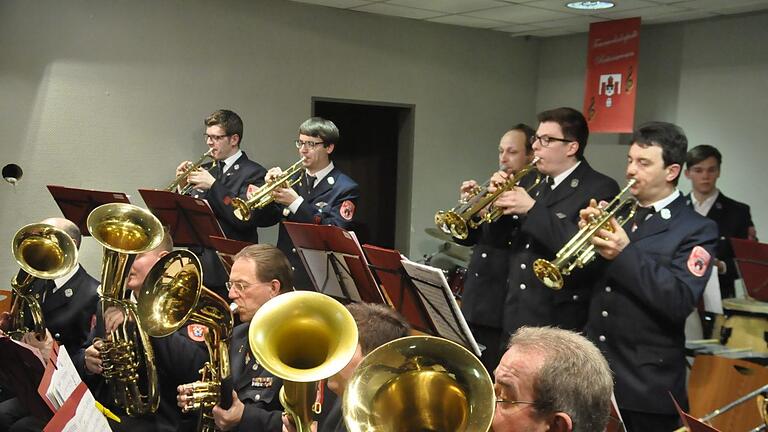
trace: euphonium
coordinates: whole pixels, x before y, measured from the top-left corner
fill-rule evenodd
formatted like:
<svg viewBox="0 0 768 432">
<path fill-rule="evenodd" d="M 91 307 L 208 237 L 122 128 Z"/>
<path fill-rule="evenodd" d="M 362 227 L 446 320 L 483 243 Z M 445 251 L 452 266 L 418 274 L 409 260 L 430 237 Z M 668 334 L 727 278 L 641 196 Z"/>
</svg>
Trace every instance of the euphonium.
<svg viewBox="0 0 768 432">
<path fill-rule="evenodd" d="M 327 378 L 337 373 L 349 363 L 357 348 L 357 327 L 353 317 L 345 307 L 331 297 L 316 292 L 298 291 L 280 295 L 270 300 L 259 309 L 251 321 L 249 329 L 249 344 L 255 360 L 267 370 L 284 381 L 280 394 L 280 400 L 287 413 L 293 417 L 298 432 L 308 432 L 311 424 L 312 407 L 316 396 L 317 381 Z"/>
<path fill-rule="evenodd" d="M 113 388 L 115 403 L 125 409 L 128 415 L 133 416 L 156 411 L 159 403 L 154 355 L 148 335 L 142 329 L 142 323 L 136 312 L 136 307 L 127 296 L 124 284 L 129 257 L 156 249 L 163 240 L 164 231 L 160 221 L 148 211 L 133 205 L 121 203 L 113 203 L 99 206 L 90 213 L 87 220 L 88 229 L 95 240 L 104 246 L 104 255 L 102 265 L 102 280 L 99 293 L 103 313 L 108 307 L 115 307 L 122 311 L 124 318 L 122 325 L 105 338 L 94 342 L 101 354 L 103 374 Z"/>
<path fill-rule="evenodd" d="M 394 340 L 377 348 L 366 356 L 358 366 L 348 384 L 343 397 L 343 412 L 348 432 L 365 432 L 369 431 L 386 432 L 414 431 L 453 432 L 483 432 L 489 430 L 493 417 L 495 401 L 494 389 L 490 376 L 478 358 L 461 346 L 445 339 L 429 336 L 412 336 Z"/>
<path fill-rule="evenodd" d="M 631 197 L 623 198 L 624 194 L 634 185 L 636 179 L 630 179 L 628 183 L 610 203 L 603 207 L 600 215 L 591 217 L 585 226 L 580 229 L 560 250 L 556 255 L 556 259 L 552 262 L 542 259 L 537 259 L 534 263 L 534 274 L 548 287 L 557 291 L 563 287 L 563 276 L 570 274 L 575 267 L 581 268 L 593 260 L 596 255 L 595 247 L 591 242 L 592 237 L 601 229 L 613 231 L 610 221 L 614 216 L 621 227 L 633 217 L 637 206 L 637 201 Z M 629 207 L 629 213 L 623 217 L 617 217 L 616 215 L 626 210 Z"/>
<path fill-rule="evenodd" d="M 15 339 L 20 339 L 23 334 L 29 331 L 25 325 L 24 312 L 25 306 L 29 308 L 34 328 L 34 333 L 45 336 L 45 322 L 39 302 L 29 291 L 31 285 L 35 278 L 44 279 L 55 279 L 65 275 L 77 266 L 78 251 L 73 239 L 62 230 L 51 225 L 39 223 L 24 226 L 17 231 L 12 241 L 12 252 L 17 262 L 26 274 L 20 281 L 18 275 L 11 280 L 11 285 L 14 292 L 14 296 L 10 312 L 11 322 L 8 334 Z"/>
<path fill-rule="evenodd" d="M 252 210 L 261 209 L 272 203 L 274 199 L 272 196 L 273 191 L 279 188 L 290 188 L 301 180 L 301 176 L 292 177 L 302 169 L 304 157 L 281 173 L 279 177 L 268 182 L 263 185 L 256 190 L 251 198 L 246 201 L 238 197 L 232 199 L 232 205 L 234 209 L 234 214 L 239 220 L 246 221 L 250 219 Z"/>
<path fill-rule="evenodd" d="M 165 255 L 152 268 L 145 279 L 137 305 L 138 315 L 145 331 L 152 337 L 165 337 L 175 332 L 185 324 L 199 324 L 207 327 L 204 337 L 209 354 L 209 360 L 200 371 L 201 380 L 192 384 L 192 403 L 186 411 L 200 409 L 198 425 L 198 431 L 215 431 L 212 409 L 219 401 L 220 397 L 231 404 L 231 383 L 228 346 L 228 340 L 231 335 L 234 320 L 228 304 L 225 300 L 202 285 L 202 269 L 198 257 L 186 250 L 178 250 Z M 229 409 L 229 404 L 221 403 L 222 408 Z"/>
<path fill-rule="evenodd" d="M 196 170 L 200 168 L 207 158 L 212 158 L 213 149 L 210 149 L 202 155 L 197 161 L 189 166 L 168 185 L 165 190 L 173 192 L 179 187 L 182 182 L 186 181 L 189 175 Z M 192 188 L 191 184 L 187 184 L 187 185 L 180 189 L 179 193 L 183 195 L 188 193 Z"/>
<path fill-rule="evenodd" d="M 525 189 L 530 192 L 540 181 L 541 177 L 535 169 L 539 158 L 535 157 L 531 162 L 506 180 L 503 184 L 498 186 L 494 192 L 489 191 L 490 180 L 473 191 L 468 198 L 459 200 L 459 205 L 448 211 L 438 211 L 435 215 L 435 223 L 437 227 L 447 234 L 459 239 L 467 239 L 469 229 L 474 229 L 485 223 L 492 223 L 503 215 L 503 210 L 492 205 L 502 193 L 510 190 L 520 182 L 520 180 L 532 172 L 536 172 L 537 177 L 533 183 Z M 488 206 L 488 211 L 480 216 L 480 212 Z"/>
</svg>

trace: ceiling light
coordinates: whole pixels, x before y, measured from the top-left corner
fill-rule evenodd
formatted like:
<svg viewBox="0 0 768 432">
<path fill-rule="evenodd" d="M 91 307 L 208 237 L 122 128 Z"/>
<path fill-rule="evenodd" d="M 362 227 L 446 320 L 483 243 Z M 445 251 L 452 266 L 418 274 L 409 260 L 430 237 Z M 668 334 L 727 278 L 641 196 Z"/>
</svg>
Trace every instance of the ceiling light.
<svg viewBox="0 0 768 432">
<path fill-rule="evenodd" d="M 608 9 L 614 7 L 616 3 L 609 1 L 576 1 L 565 4 L 568 8 L 580 10 L 595 10 Z"/>
</svg>

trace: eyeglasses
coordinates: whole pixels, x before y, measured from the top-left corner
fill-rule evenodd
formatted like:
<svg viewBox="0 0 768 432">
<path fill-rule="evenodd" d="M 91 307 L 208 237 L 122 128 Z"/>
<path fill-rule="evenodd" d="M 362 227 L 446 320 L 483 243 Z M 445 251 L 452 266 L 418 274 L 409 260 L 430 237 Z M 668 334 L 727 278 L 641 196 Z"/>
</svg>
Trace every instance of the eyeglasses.
<svg viewBox="0 0 768 432">
<path fill-rule="evenodd" d="M 295 141 L 295 145 L 297 149 L 301 149 L 302 146 L 306 146 L 309 150 L 312 150 L 319 145 L 321 145 L 325 143 L 322 141 L 317 142 L 309 141 L 303 141 L 298 139 L 296 140 Z"/>
<path fill-rule="evenodd" d="M 260 282 L 250 283 L 238 281 L 228 281 L 224 283 L 228 291 L 234 289 L 239 293 L 243 293 L 248 287 L 256 285 L 264 284 L 266 282 Z"/>
<path fill-rule="evenodd" d="M 203 134 L 203 137 L 206 142 L 209 138 L 210 139 L 215 142 L 219 142 L 220 141 L 224 138 L 230 136 L 229 134 L 221 135 L 217 135 Z"/>
<path fill-rule="evenodd" d="M 544 136 L 534 135 L 530 139 L 530 143 L 533 144 L 538 141 L 540 141 L 543 147 L 547 147 L 553 142 L 551 141 L 556 141 L 568 143 L 574 141 L 567 139 L 550 137 L 545 135 Z"/>
<path fill-rule="evenodd" d="M 533 401 L 522 401 L 510 400 L 499 398 L 497 397 L 495 401 L 497 404 L 500 403 L 505 403 L 513 405 L 534 405 L 537 403 Z"/>
</svg>

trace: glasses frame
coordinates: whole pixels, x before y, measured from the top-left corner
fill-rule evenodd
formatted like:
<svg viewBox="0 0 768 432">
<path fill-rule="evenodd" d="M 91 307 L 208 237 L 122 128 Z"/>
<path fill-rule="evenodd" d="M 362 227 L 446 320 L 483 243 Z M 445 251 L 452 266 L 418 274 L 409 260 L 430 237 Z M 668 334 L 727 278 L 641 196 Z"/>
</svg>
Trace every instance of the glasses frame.
<svg viewBox="0 0 768 432">
<path fill-rule="evenodd" d="M 211 135 L 204 133 L 203 136 L 204 140 L 207 142 L 209 138 L 213 141 L 215 142 L 219 142 L 225 138 L 225 137 L 229 137 L 233 134 L 215 135 Z"/>
<path fill-rule="evenodd" d="M 324 141 L 317 142 L 309 141 L 303 141 L 299 139 L 295 139 L 294 143 L 297 149 L 301 149 L 302 146 L 306 146 L 309 150 L 313 150 L 319 146 L 320 145 L 325 145 Z"/>
<path fill-rule="evenodd" d="M 530 140 L 531 146 L 537 141 L 541 143 L 542 147 L 549 147 L 553 141 L 557 141 L 567 143 L 574 142 L 570 139 L 560 138 L 551 137 L 546 135 L 540 136 L 535 134 L 531 136 Z"/>
</svg>

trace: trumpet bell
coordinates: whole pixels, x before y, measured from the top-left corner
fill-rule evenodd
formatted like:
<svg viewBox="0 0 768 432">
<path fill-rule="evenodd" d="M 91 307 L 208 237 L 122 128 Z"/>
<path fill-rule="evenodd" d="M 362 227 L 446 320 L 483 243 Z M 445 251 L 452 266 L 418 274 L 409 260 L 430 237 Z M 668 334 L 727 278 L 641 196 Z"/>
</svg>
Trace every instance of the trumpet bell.
<svg viewBox="0 0 768 432">
<path fill-rule="evenodd" d="M 12 241 L 12 252 L 17 262 L 25 272 L 35 277 L 43 279 L 55 279 L 69 273 L 77 264 L 78 251 L 77 247 L 71 237 L 62 230 L 51 225 L 40 223 L 25 225 L 17 231 Z"/>
<path fill-rule="evenodd" d="M 563 275 L 557 266 L 546 260 L 542 259 L 538 259 L 534 261 L 533 266 L 534 273 L 541 282 L 550 289 L 557 290 L 562 289 L 564 282 Z"/>
<path fill-rule="evenodd" d="M 344 394 L 343 407 L 345 422 L 350 432 L 363 431 L 392 432 L 409 431 L 458 432 L 488 431 L 493 418 L 495 396 L 491 379 L 481 362 L 471 353 L 459 345 L 445 339 L 429 336 L 413 336 L 395 340 L 379 347 L 364 358 L 353 375 Z"/>
<path fill-rule="evenodd" d="M 435 216 L 435 224 L 439 227 L 441 231 L 454 237 L 463 240 L 468 237 L 468 225 L 466 221 L 459 216 L 456 212 L 450 210 L 448 211 L 439 211 Z"/>
</svg>

